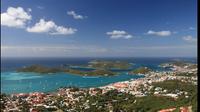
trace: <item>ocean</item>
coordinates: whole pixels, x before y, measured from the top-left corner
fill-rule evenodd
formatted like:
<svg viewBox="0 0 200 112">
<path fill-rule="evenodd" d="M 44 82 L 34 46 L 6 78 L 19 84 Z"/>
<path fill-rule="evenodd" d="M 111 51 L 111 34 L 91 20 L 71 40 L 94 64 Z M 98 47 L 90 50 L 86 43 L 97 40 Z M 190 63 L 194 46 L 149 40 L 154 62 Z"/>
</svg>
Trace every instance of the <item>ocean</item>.
<svg viewBox="0 0 200 112">
<path fill-rule="evenodd" d="M 15 71 L 17 70 L 15 69 L 34 64 L 38 64 L 47 66 L 51 67 L 55 66 L 59 66 L 63 64 L 67 64 L 80 65 L 86 64 L 90 61 L 95 59 L 108 60 L 113 60 L 126 61 L 130 63 L 133 63 L 132 69 L 135 69 L 139 67 L 144 66 L 148 67 L 156 71 L 167 71 L 170 69 L 165 69 L 158 66 L 159 64 L 176 60 L 182 60 L 194 63 L 198 63 L 196 58 L 1 58 L 1 93 L 5 93 L 10 94 L 15 93 L 19 93 L 24 92 L 22 93 L 37 92 L 51 92 L 56 90 L 61 87 L 65 87 L 72 86 L 83 88 L 95 87 L 104 86 L 111 83 L 133 79 L 135 79 L 143 77 L 144 76 L 133 75 L 129 75 L 126 73 L 130 70 L 112 70 L 115 72 L 120 72 L 120 74 L 116 76 L 100 77 L 93 77 L 87 76 L 89 77 L 64 73 L 60 73 L 50 74 L 41 75 L 36 73 L 19 73 Z M 82 70 L 87 69 L 85 68 L 75 68 Z"/>
</svg>

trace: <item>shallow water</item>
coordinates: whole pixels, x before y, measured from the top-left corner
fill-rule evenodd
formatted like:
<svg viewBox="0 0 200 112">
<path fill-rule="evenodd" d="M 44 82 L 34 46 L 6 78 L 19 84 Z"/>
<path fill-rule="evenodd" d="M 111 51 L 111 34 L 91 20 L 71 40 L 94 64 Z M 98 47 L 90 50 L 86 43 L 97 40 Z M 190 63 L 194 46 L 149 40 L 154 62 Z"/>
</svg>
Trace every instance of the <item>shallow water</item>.
<svg viewBox="0 0 200 112">
<path fill-rule="evenodd" d="M 88 61 L 92 60 L 91 58 L 77 59 L 64 59 L 66 58 L 61 59 L 53 58 L 55 59 L 33 58 L 28 58 L 24 59 L 20 58 L 13 58 L 9 59 L 2 59 L 1 68 L 1 92 L 4 93 L 15 93 L 26 92 L 24 93 L 37 91 L 42 92 L 47 92 L 54 91 L 60 87 L 72 86 L 83 87 L 81 88 L 96 87 L 103 86 L 111 83 L 133 79 L 140 78 L 144 76 L 130 75 L 127 74 L 128 70 L 112 70 L 121 73 L 117 76 L 101 77 L 88 77 L 82 76 L 63 73 L 49 74 L 43 74 L 43 75 L 35 73 L 19 73 L 15 72 L 16 68 L 18 68 L 34 64 L 41 64 L 47 66 L 59 66 L 62 64 L 73 64 L 77 65 L 82 64 L 87 64 Z M 171 61 L 173 59 L 169 58 L 139 58 L 137 59 L 133 58 L 128 58 L 126 59 L 116 59 L 117 60 L 124 60 L 134 64 L 132 68 L 133 69 L 137 68 L 141 66 L 146 66 L 154 70 L 163 71 L 163 70 L 167 70 L 169 69 L 164 69 L 157 66 L 162 63 Z M 195 59 L 190 59 L 188 60 L 195 63 Z M 85 68 L 80 68 L 82 70 Z M 114 59 L 110 59 L 110 60 L 114 60 Z"/>
<path fill-rule="evenodd" d="M 89 87 L 96 87 L 105 85 L 115 82 L 128 80 L 132 78 L 134 79 L 142 77 L 143 76 L 129 75 L 125 73 L 121 73 L 121 74 L 117 76 L 103 77 L 90 77 L 67 74 L 63 73 L 49 74 L 42 74 L 44 75 L 33 73 L 24 73 L 8 72 L 4 72 L 1 74 L 2 78 L 2 85 L 1 91 L 4 93 L 10 93 L 29 92 L 38 91 L 42 92 L 46 92 L 55 90 L 60 87 L 65 86 L 74 86 L 86 88 Z"/>
</svg>

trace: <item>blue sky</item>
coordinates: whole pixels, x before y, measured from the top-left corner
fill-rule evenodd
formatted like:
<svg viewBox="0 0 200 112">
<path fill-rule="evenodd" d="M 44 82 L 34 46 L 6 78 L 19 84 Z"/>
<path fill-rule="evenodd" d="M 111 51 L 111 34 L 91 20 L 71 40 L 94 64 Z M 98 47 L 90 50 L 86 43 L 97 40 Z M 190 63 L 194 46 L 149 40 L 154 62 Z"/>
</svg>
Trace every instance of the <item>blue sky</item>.
<svg viewBox="0 0 200 112">
<path fill-rule="evenodd" d="M 1 50 L 2 56 L 15 57 L 197 57 L 197 0 L 58 0 L 1 0 Z"/>
</svg>

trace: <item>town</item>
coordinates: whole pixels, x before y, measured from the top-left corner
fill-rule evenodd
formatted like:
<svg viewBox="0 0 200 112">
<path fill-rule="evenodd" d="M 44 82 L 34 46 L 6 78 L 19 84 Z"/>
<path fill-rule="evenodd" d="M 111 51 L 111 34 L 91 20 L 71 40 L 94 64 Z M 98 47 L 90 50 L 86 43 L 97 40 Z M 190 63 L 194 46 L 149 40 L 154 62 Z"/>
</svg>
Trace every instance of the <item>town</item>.
<svg viewBox="0 0 200 112">
<path fill-rule="evenodd" d="M 1 94 L 1 112 L 17 112 L 21 111 L 28 112 L 26 111 L 35 112 L 47 111 L 51 112 L 53 111 L 58 112 L 75 112 L 80 111 L 93 112 L 91 111 L 100 112 L 104 111 L 107 112 L 117 112 L 119 111 L 124 112 L 128 112 L 131 110 L 139 111 L 166 112 L 180 111 L 181 112 L 193 112 L 197 111 L 197 64 L 188 64 L 183 66 L 173 64 L 175 65 L 169 65 L 172 67 L 172 71 L 149 71 L 145 73 L 145 77 L 137 79 L 126 81 L 113 83 L 108 85 L 96 88 L 88 88 L 88 89 L 72 87 L 60 88 L 57 91 L 49 93 L 36 92 L 30 93 L 23 93 L 7 95 L 5 94 Z"/>
</svg>

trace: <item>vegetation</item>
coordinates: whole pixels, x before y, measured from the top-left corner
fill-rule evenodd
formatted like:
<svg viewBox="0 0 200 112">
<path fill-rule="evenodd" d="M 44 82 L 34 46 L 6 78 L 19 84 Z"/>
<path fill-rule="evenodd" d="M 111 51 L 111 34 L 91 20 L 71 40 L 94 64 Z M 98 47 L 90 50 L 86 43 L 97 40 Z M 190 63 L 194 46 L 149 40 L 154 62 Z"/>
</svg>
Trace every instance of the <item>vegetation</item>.
<svg viewBox="0 0 200 112">
<path fill-rule="evenodd" d="M 5 110 L 5 105 L 6 105 L 4 101 L 6 100 L 6 94 L 0 94 L 0 102 L 1 112 L 3 112 L 4 108 Z"/>
<path fill-rule="evenodd" d="M 46 73 L 53 73 L 62 72 L 62 69 L 60 68 L 51 68 L 40 65 L 32 65 L 30 66 L 18 69 L 17 68 L 17 72 L 33 72 L 45 74 Z"/>
<path fill-rule="evenodd" d="M 176 66 L 184 67 L 185 66 L 189 64 L 183 61 L 176 61 L 174 62 L 170 63 Z"/>
<path fill-rule="evenodd" d="M 176 76 L 182 76 L 189 77 L 193 77 L 194 75 L 194 77 L 198 75 L 194 73 L 187 73 L 183 72 L 185 73 L 176 73 Z"/>
<path fill-rule="evenodd" d="M 189 66 L 188 69 L 194 69 L 198 67 L 197 64 L 193 64 Z"/>
<path fill-rule="evenodd" d="M 187 82 L 182 82 L 179 80 L 168 80 L 161 82 L 156 82 L 151 84 L 155 87 L 160 87 L 164 89 L 166 89 L 171 92 L 179 90 L 180 91 L 185 91 L 190 93 L 191 95 L 193 91 L 194 92 L 197 88 L 197 86 L 193 84 L 188 82 L 186 83 Z"/>
<path fill-rule="evenodd" d="M 182 61 L 173 61 L 175 62 L 164 63 L 159 66 L 172 67 L 173 66 L 177 66 L 181 67 L 188 66 L 188 69 L 192 69 L 197 68 L 197 64 L 189 63 Z"/>
<path fill-rule="evenodd" d="M 131 67 L 131 64 L 127 63 L 128 62 L 116 61 L 107 61 L 95 60 L 90 62 L 89 61 L 89 65 L 84 65 L 86 66 L 95 69 L 93 70 L 85 71 L 71 68 L 67 66 L 71 66 L 69 65 L 65 64 L 61 67 L 47 67 L 40 65 L 33 65 L 26 67 L 17 69 L 17 72 L 32 72 L 44 74 L 53 73 L 62 72 L 74 74 L 86 76 L 110 76 L 118 74 L 115 72 L 110 71 L 110 69 L 127 69 Z"/>
<path fill-rule="evenodd" d="M 163 82 L 159 82 L 153 83 L 154 88 L 155 87 L 160 87 L 164 89 L 166 89 L 169 91 L 167 92 L 183 91 L 187 92 L 189 97 L 190 98 L 185 98 L 184 96 L 180 96 L 176 101 L 177 102 L 176 105 L 179 106 L 187 106 L 192 105 L 192 110 L 195 112 L 197 112 L 197 85 L 195 85 L 191 83 L 187 82 L 186 84 L 186 82 L 182 82 L 179 80 L 168 80 Z"/>
<path fill-rule="evenodd" d="M 152 70 L 146 67 L 141 67 L 139 68 L 138 68 L 129 72 L 129 74 L 145 74 L 151 71 L 152 71 Z"/>
<path fill-rule="evenodd" d="M 107 93 L 94 96 L 87 95 L 79 102 L 77 102 L 75 110 L 79 111 L 90 112 L 109 112 L 109 110 L 113 110 L 113 112 L 118 112 L 122 111 L 127 112 L 151 112 L 155 112 L 159 110 L 168 108 L 172 108 L 174 107 L 178 109 L 183 106 L 188 106 L 192 105 L 194 112 L 197 108 L 197 104 L 196 106 L 197 100 L 196 96 L 192 96 L 191 99 L 180 98 L 176 100 L 173 99 L 173 98 L 165 96 L 155 96 L 151 95 L 143 97 L 136 97 L 132 95 L 131 94 L 118 92 L 117 90 L 112 90 Z M 87 102 L 89 103 L 87 104 L 89 108 L 85 109 L 86 108 L 81 108 L 84 103 Z"/>
<path fill-rule="evenodd" d="M 127 62 L 121 61 L 106 61 L 98 60 L 94 60 L 88 63 L 90 64 L 87 66 L 91 67 L 99 69 L 99 68 L 102 69 L 127 69 L 131 67 L 131 64 Z"/>
<path fill-rule="evenodd" d="M 76 98 L 77 97 L 81 96 L 81 99 L 74 104 L 70 104 L 67 106 L 62 103 L 65 99 L 64 97 L 66 96 L 61 96 L 53 97 L 53 99 L 48 100 L 51 101 L 55 101 L 55 105 L 57 106 L 60 111 L 68 111 L 73 108 L 72 112 L 103 112 L 108 112 L 111 110 L 114 112 L 155 112 L 159 110 L 170 108 L 176 108 L 175 112 L 176 111 L 178 112 L 180 107 L 191 106 L 192 106 L 192 108 L 193 112 L 197 112 L 197 86 L 190 83 L 182 82 L 178 80 L 166 80 L 168 81 L 152 83 L 154 87 L 160 87 L 164 89 L 166 89 L 172 92 L 175 91 L 179 90 L 180 91 L 184 91 L 188 92 L 189 97 L 187 98 L 186 99 L 184 95 L 179 97 L 178 99 L 175 99 L 171 97 L 163 96 L 155 96 L 152 94 L 142 97 L 136 97 L 133 95 L 126 93 L 119 92 L 116 90 L 111 90 L 104 94 L 101 94 L 102 90 L 98 88 L 96 90 L 99 92 L 95 95 L 90 95 L 87 89 L 84 90 L 84 95 L 83 93 L 77 94 Z M 29 109 L 29 105 L 25 102 L 22 102 L 20 105 L 22 106 L 22 110 L 26 111 Z M 80 88 L 73 87 L 69 87 L 71 88 L 71 92 L 75 92 L 81 90 Z M 43 107 L 37 107 L 37 110 L 44 111 L 54 111 L 52 110 L 48 110 Z M 2 94 L 0 99 L 5 98 L 5 94 Z M 1 104 L 2 106 L 3 108 L 3 104 Z"/>
<path fill-rule="evenodd" d="M 31 65 L 31 66 L 23 68 L 17 69 L 17 72 L 32 72 L 44 74 L 51 73 L 63 72 L 68 73 L 80 75 L 85 76 L 110 76 L 118 74 L 116 72 L 112 72 L 108 70 L 102 69 L 95 70 L 89 71 L 83 71 L 67 68 L 52 68 L 39 65 Z"/>
</svg>

